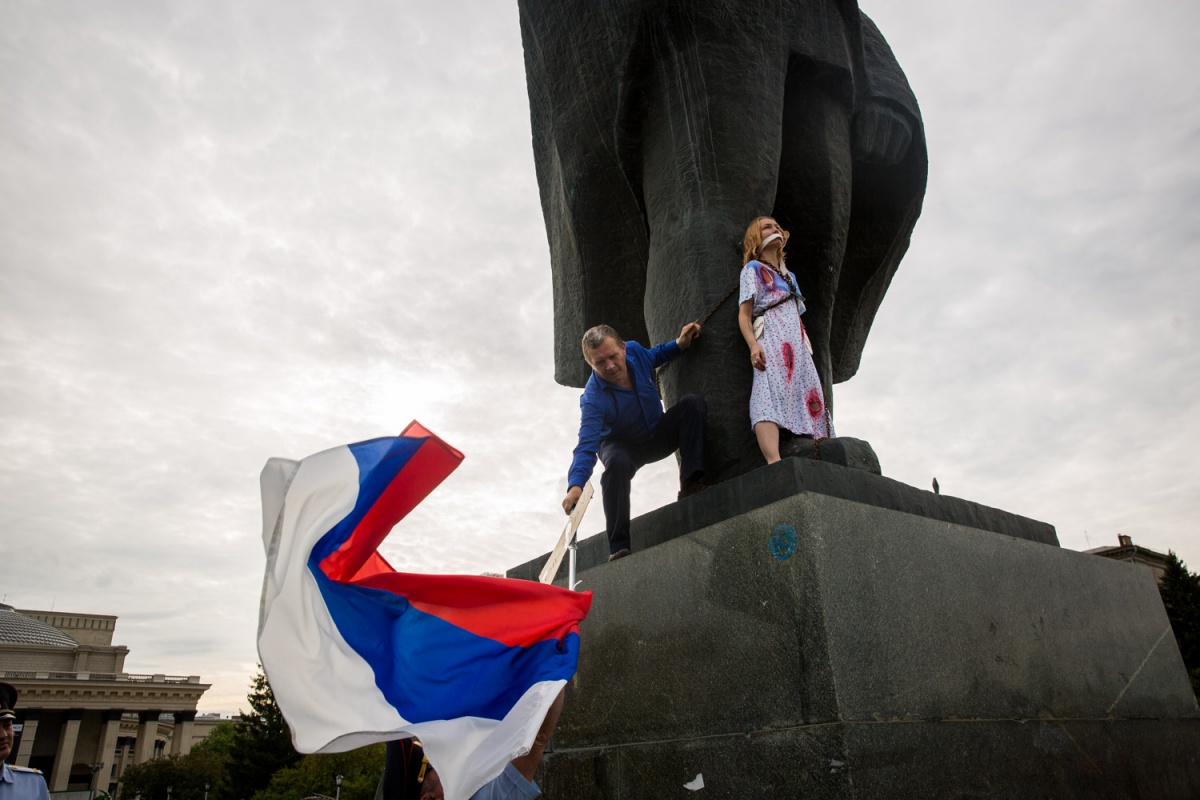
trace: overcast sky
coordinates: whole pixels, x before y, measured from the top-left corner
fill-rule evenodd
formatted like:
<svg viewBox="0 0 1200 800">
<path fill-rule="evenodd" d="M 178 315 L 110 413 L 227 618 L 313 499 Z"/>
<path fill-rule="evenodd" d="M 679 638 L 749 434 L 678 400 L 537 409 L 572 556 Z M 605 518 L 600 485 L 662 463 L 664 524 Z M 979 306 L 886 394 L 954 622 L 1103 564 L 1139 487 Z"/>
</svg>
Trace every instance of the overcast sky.
<svg viewBox="0 0 1200 800">
<path fill-rule="evenodd" d="M 549 549 L 562 527 L 560 501 L 578 422 L 578 391 L 553 384 L 549 257 L 534 171 L 516 1 L 244 2 L 1 2 L 0 17 L 0 596 L 19 608 L 114 614 L 130 672 L 196 675 L 213 684 L 200 709 L 230 713 L 246 706 L 263 566 L 258 473 L 269 456 L 298 458 L 332 446 L 393 433 L 415 418 L 466 453 L 465 463 L 386 543 L 382 552 L 402 571 L 497 573 Z M 931 170 L 923 215 L 870 336 L 858 376 L 835 389 L 838 432 L 871 441 L 886 475 L 925 490 L 936 475 L 945 493 L 1053 523 L 1067 549 L 1115 544 L 1118 532 L 1200 569 L 1198 518 L 1200 230 L 1200 6 L 1180 1 L 863 1 L 905 69 L 923 110 Z M 634 488 L 635 514 L 675 498 L 671 461 L 644 471 Z M 604 526 L 598 503 L 583 525 L 589 535 Z"/>
</svg>

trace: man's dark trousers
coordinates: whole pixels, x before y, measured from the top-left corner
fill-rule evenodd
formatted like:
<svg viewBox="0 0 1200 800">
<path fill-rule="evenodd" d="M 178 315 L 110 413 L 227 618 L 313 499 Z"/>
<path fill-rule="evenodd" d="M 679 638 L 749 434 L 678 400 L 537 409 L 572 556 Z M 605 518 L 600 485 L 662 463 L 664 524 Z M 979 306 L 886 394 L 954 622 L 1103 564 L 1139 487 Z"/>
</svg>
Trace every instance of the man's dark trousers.
<svg viewBox="0 0 1200 800">
<path fill-rule="evenodd" d="M 641 466 L 664 459 L 679 449 L 681 488 L 686 488 L 703 476 L 704 442 L 707 408 L 703 398 L 695 393 L 683 397 L 663 414 L 653 436 L 645 442 L 635 443 L 609 439 L 601 443 L 597 456 L 604 465 L 601 484 L 610 554 L 630 548 L 630 495 L 632 478 Z"/>
</svg>

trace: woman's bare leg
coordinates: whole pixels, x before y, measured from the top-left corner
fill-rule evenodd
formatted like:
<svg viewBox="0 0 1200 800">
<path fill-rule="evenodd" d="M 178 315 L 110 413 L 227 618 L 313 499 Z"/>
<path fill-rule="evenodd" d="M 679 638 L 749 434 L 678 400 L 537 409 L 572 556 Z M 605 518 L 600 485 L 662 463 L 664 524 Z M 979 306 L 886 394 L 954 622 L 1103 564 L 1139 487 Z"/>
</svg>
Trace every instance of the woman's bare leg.
<svg viewBox="0 0 1200 800">
<path fill-rule="evenodd" d="M 779 449 L 779 427 L 775 422 L 764 421 L 755 424 L 754 430 L 758 445 L 768 465 L 781 460 Z"/>
</svg>

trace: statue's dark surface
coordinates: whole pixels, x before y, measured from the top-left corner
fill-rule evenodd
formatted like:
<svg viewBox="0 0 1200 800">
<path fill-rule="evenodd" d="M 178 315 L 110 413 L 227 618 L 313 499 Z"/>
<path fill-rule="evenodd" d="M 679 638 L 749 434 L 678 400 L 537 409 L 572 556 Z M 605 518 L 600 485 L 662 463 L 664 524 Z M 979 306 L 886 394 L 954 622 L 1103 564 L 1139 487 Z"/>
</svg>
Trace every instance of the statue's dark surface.
<svg viewBox="0 0 1200 800">
<path fill-rule="evenodd" d="M 531 110 L 534 153 L 551 251 L 555 305 L 556 381 L 582 387 L 589 374 L 578 344 L 585 328 L 607 322 L 627 338 L 651 343 L 673 338 L 685 322 L 699 319 L 738 282 L 743 231 L 755 216 L 769 213 L 793 234 L 786 254 L 809 307 L 804 317 L 827 399 L 832 407 L 831 384 L 854 376 L 874 315 L 904 252 L 921 207 L 927 171 L 925 143 L 916 101 L 885 40 L 852 0 L 608 0 L 519 0 Z M 659 376 L 668 406 L 685 393 L 702 392 L 709 405 L 708 475 L 718 481 L 762 464 L 747 416 L 752 367 L 736 322 L 736 296 L 718 307 L 695 348 Z"/>
</svg>

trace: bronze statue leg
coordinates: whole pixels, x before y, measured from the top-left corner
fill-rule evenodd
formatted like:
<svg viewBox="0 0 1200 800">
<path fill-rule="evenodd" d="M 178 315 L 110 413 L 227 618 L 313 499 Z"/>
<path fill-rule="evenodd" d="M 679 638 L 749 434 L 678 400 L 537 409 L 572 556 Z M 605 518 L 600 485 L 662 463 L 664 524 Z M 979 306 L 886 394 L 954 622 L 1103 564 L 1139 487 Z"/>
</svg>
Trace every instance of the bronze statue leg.
<svg viewBox="0 0 1200 800">
<path fill-rule="evenodd" d="M 721 63 L 725 55 L 706 53 L 702 63 L 686 50 L 664 56 L 649 90 L 648 107 L 653 113 L 645 122 L 643 182 L 650 239 L 645 308 L 648 331 L 655 342 L 675 337 L 683 323 L 701 318 L 738 280 L 741 266 L 741 238 L 752 217 L 773 213 L 794 234 L 787 253 L 812 311 L 805 315 L 819 359 L 817 363 L 830 402 L 829 323 L 850 213 L 850 100 L 837 79 L 841 73 L 802 62 L 763 63 L 761 71 L 733 78 L 705 66 Z M 668 406 L 685 393 L 702 393 L 710 408 L 706 471 L 710 480 L 724 480 L 763 464 L 748 417 L 751 371 L 747 348 L 736 326 L 736 294 L 717 309 L 695 348 L 661 372 L 660 383 Z"/>
<path fill-rule="evenodd" d="M 813 355 L 827 405 L 832 414 L 833 403 L 830 337 L 835 300 L 850 224 L 852 176 L 851 129 L 852 90 L 845 73 L 815 66 L 804 60 L 795 60 L 788 75 L 783 114 L 783 140 L 774 213 L 778 222 L 792 234 L 787 249 L 787 266 L 795 273 L 807 307 L 803 320 L 814 349 Z"/>
<path fill-rule="evenodd" d="M 769 212 L 773 205 L 781 131 L 782 98 L 786 61 L 765 62 L 751 74 L 721 69 L 728 59 L 742 59 L 745 54 L 708 43 L 703 47 L 662 47 L 646 85 L 646 117 L 642 125 L 643 186 L 649 235 L 645 311 L 648 331 L 655 342 L 676 337 L 684 323 L 700 320 L 717 301 L 738 283 L 741 267 L 741 238 L 752 217 Z M 668 407 L 689 392 L 701 394 L 708 403 L 709 421 L 706 448 L 706 475 L 709 481 L 724 480 L 763 464 L 749 421 L 748 407 L 751 377 L 750 353 L 736 326 L 737 292 L 715 312 L 692 349 L 660 372 L 660 385 Z"/>
</svg>

